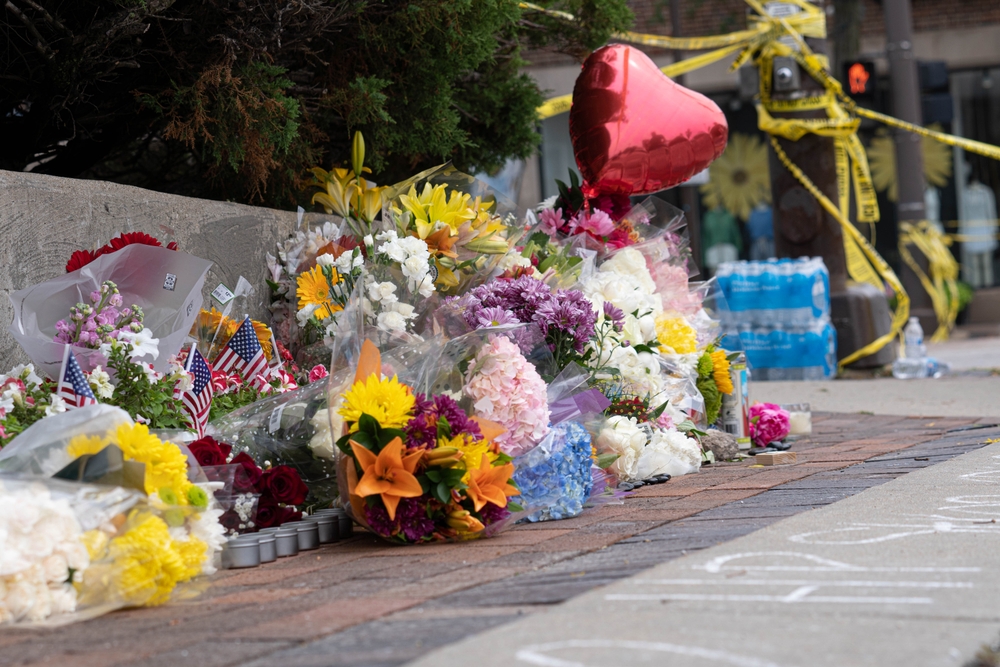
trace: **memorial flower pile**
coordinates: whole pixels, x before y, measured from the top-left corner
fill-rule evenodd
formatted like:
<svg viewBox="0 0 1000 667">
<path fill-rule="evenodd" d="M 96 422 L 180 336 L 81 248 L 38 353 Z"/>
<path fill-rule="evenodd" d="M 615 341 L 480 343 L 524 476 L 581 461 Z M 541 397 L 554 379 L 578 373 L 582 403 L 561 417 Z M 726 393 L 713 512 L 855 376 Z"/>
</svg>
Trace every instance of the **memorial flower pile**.
<svg viewBox="0 0 1000 667">
<path fill-rule="evenodd" d="M 583 234 L 597 244 L 612 249 L 622 248 L 640 241 L 640 237 L 630 220 L 625 217 L 633 208 L 628 195 L 605 194 L 590 198 L 586 197 L 575 172 L 570 171 L 570 185 L 557 180 L 559 194 L 544 202 L 539 208 L 540 229 L 549 236 L 570 237 Z"/>
<path fill-rule="evenodd" d="M 336 443 L 343 454 L 342 471 L 354 518 L 385 539 L 406 543 L 475 538 L 498 530 L 516 506 L 510 499 L 520 493 L 511 480 L 514 470 L 510 457 L 502 453 L 494 439 L 504 431 L 497 424 L 468 415 L 450 397 L 415 394 L 409 386 L 381 375 L 381 358 L 375 345 L 366 340 L 353 384 L 345 391 L 339 413 L 347 432 Z"/>
</svg>

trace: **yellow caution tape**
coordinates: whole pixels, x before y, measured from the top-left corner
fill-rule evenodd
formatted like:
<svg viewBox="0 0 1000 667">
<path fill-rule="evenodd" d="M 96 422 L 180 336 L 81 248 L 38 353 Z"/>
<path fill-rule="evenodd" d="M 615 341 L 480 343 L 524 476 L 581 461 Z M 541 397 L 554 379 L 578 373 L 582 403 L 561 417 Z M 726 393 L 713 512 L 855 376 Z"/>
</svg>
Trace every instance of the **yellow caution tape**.
<svg viewBox="0 0 1000 667">
<path fill-rule="evenodd" d="M 759 0 L 744 0 L 758 15 L 748 17 L 748 29 L 724 35 L 704 37 L 670 37 L 629 32 L 613 34 L 613 39 L 678 51 L 714 50 L 661 68 L 667 76 L 675 76 L 706 66 L 739 50 L 731 65 L 732 71 L 751 61 L 759 70 L 758 126 L 768 134 L 778 159 L 842 226 L 848 273 L 855 281 L 868 283 L 882 290 L 887 285 L 896 293 L 897 301 L 890 332 L 840 361 L 840 367 L 876 352 L 900 335 L 909 315 L 909 299 L 898 278 L 873 247 L 875 224 L 880 216 L 867 157 L 856 132 L 862 116 L 1000 161 L 1000 148 L 921 127 L 857 106 L 843 91 L 841 84 L 829 74 L 829 62 L 825 55 L 813 53 L 803 37 L 826 38 L 826 17 L 822 9 L 804 0 L 786 0 L 801 10 L 785 17 L 771 17 Z M 900 253 L 930 293 L 940 325 L 932 340 L 947 336 L 957 307 L 957 265 L 947 248 L 947 239 L 921 225 L 901 225 Z M 775 137 L 796 141 L 808 133 L 833 138 L 838 192 L 836 205 L 786 156 Z M 793 100 L 773 100 L 770 93 L 774 57 L 792 57 L 809 76 L 824 86 L 824 94 Z M 571 94 L 549 100 L 537 110 L 541 119 L 571 110 Z M 872 225 L 872 242 L 868 241 L 848 219 L 852 185 L 858 222 Z M 572 14 L 547 9 L 524 1 L 521 8 L 574 22 Z M 930 277 L 920 270 L 906 246 L 913 245 L 928 257 Z M 773 118 L 773 113 L 789 113 L 823 110 L 827 118 Z M 953 298 L 944 297 L 946 288 L 952 290 Z M 790 37 L 795 47 L 779 40 Z"/>
<path fill-rule="evenodd" d="M 904 222 L 900 224 L 899 248 L 902 259 L 918 277 L 922 285 L 929 295 L 939 324 L 937 329 L 931 338 L 931 342 L 939 342 L 947 339 L 957 317 L 959 304 L 957 283 L 959 270 L 959 266 L 948 247 L 952 241 L 926 220 L 915 224 Z M 929 278 L 908 249 L 910 245 L 915 246 L 928 259 Z"/>
</svg>

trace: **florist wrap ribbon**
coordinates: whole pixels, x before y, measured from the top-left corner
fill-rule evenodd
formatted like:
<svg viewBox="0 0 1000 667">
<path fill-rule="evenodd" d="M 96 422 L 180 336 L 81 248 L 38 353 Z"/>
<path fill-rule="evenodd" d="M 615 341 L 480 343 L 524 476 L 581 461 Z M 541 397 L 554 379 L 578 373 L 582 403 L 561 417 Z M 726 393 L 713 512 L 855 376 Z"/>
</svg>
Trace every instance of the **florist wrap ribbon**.
<svg viewBox="0 0 1000 667">
<path fill-rule="evenodd" d="M 612 404 L 598 389 L 589 389 L 566 398 L 560 399 L 550 404 L 550 423 L 556 424 L 570 420 L 584 414 L 596 414 L 601 413 Z"/>
</svg>

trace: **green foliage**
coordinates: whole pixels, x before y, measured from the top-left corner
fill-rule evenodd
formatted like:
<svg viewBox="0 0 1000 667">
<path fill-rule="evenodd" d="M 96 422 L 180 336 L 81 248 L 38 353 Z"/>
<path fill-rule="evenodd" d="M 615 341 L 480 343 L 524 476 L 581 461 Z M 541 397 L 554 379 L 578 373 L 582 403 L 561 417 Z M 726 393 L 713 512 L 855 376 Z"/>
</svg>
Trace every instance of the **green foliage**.
<svg viewBox="0 0 1000 667">
<path fill-rule="evenodd" d="M 98 399 L 105 403 L 119 407 L 129 413 L 134 419 L 141 416 L 147 420 L 150 428 L 157 429 L 181 429 L 186 430 L 190 428 L 188 417 L 182 410 L 182 404 L 174 399 L 173 395 L 176 379 L 171 374 L 154 381 L 145 373 L 140 365 L 131 361 L 129 357 L 130 345 L 113 342 L 108 363 L 108 367 L 114 371 L 115 381 L 115 390 L 110 399 Z"/>
<path fill-rule="evenodd" d="M 308 199 L 302 188 L 310 166 L 348 163 L 352 133 L 361 129 L 368 141 L 368 161 L 380 183 L 390 183 L 449 159 L 465 171 L 493 171 L 510 157 L 527 157 L 538 143 L 536 109 L 543 97 L 534 81 L 523 73 L 522 48 L 557 49 L 581 59 L 632 23 L 625 0 L 541 0 L 544 6 L 577 15 L 576 23 L 521 9 L 516 0 L 411 0 L 402 3 L 367 0 L 297 0 L 291 13 L 285 0 L 260 0 L 252 6 L 221 0 L 186 2 L 141 0 L 13 1 L 25 18 L 7 23 L 7 51 L 0 54 L 6 84 L 0 88 L 0 168 L 78 177 L 101 178 L 175 193 L 285 205 Z"/>
<path fill-rule="evenodd" d="M 262 398 L 262 394 L 256 389 L 249 385 L 242 385 L 235 391 L 223 394 L 219 393 L 214 394 L 211 405 L 209 421 L 212 421 L 230 413 L 240 408 L 253 403 Z"/>
<path fill-rule="evenodd" d="M 696 384 L 699 391 L 702 395 L 705 402 L 706 416 L 707 423 L 711 425 L 715 423 L 718 417 L 722 402 L 722 396 L 717 387 L 714 380 L 710 375 L 709 377 L 699 377 Z"/>
</svg>

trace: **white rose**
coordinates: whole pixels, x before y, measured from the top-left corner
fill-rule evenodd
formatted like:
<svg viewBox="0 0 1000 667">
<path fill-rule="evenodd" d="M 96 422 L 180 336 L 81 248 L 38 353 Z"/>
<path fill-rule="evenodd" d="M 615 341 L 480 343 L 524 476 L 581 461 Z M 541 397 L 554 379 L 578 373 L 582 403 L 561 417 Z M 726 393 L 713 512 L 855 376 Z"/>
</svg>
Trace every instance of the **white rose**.
<svg viewBox="0 0 1000 667">
<path fill-rule="evenodd" d="M 405 330 L 406 322 L 406 318 L 401 314 L 394 311 L 381 312 L 377 317 L 377 326 L 384 331 L 401 331 Z"/>
<path fill-rule="evenodd" d="M 308 444 L 314 456 L 328 460 L 335 460 L 335 432 L 338 436 L 342 432 L 343 420 L 336 409 L 332 411 L 325 408 L 316 412 L 310 422 L 316 432 Z M 331 425 L 331 420 L 336 423 Z"/>
<path fill-rule="evenodd" d="M 598 449 L 608 453 L 618 454 L 619 457 L 612 466 L 615 473 L 624 481 L 636 479 L 638 459 L 646 442 L 646 433 L 638 426 L 636 418 L 620 416 L 612 416 L 607 421 L 600 433 L 597 440 Z"/>
<path fill-rule="evenodd" d="M 672 476 L 678 476 L 698 471 L 701 461 L 701 449 L 696 441 L 675 430 L 655 429 L 651 438 L 640 457 L 637 468 L 637 475 L 639 479 L 647 479 L 657 475 L 668 474 Z"/>
<path fill-rule="evenodd" d="M 41 565 L 46 582 L 51 583 L 63 583 L 67 581 L 69 576 L 69 568 L 66 560 L 62 555 L 54 554 L 45 558 L 41 561 Z"/>
<path fill-rule="evenodd" d="M 317 257 L 316 260 L 317 265 L 321 267 L 327 267 L 335 265 L 336 258 L 332 254 L 328 253 L 324 253 L 324 254 Z"/>
<path fill-rule="evenodd" d="M 619 251 L 611 258 L 602 264 L 598 271 L 605 273 L 610 272 L 631 278 L 631 282 L 639 289 L 647 293 L 656 293 L 656 285 L 647 267 L 645 257 L 642 253 L 633 248 L 626 248 Z"/>
<path fill-rule="evenodd" d="M 51 605 L 51 613 L 56 614 L 70 613 L 76 611 L 77 601 L 77 594 L 75 589 L 72 585 L 66 584 L 49 588 L 49 594 Z"/>
</svg>

